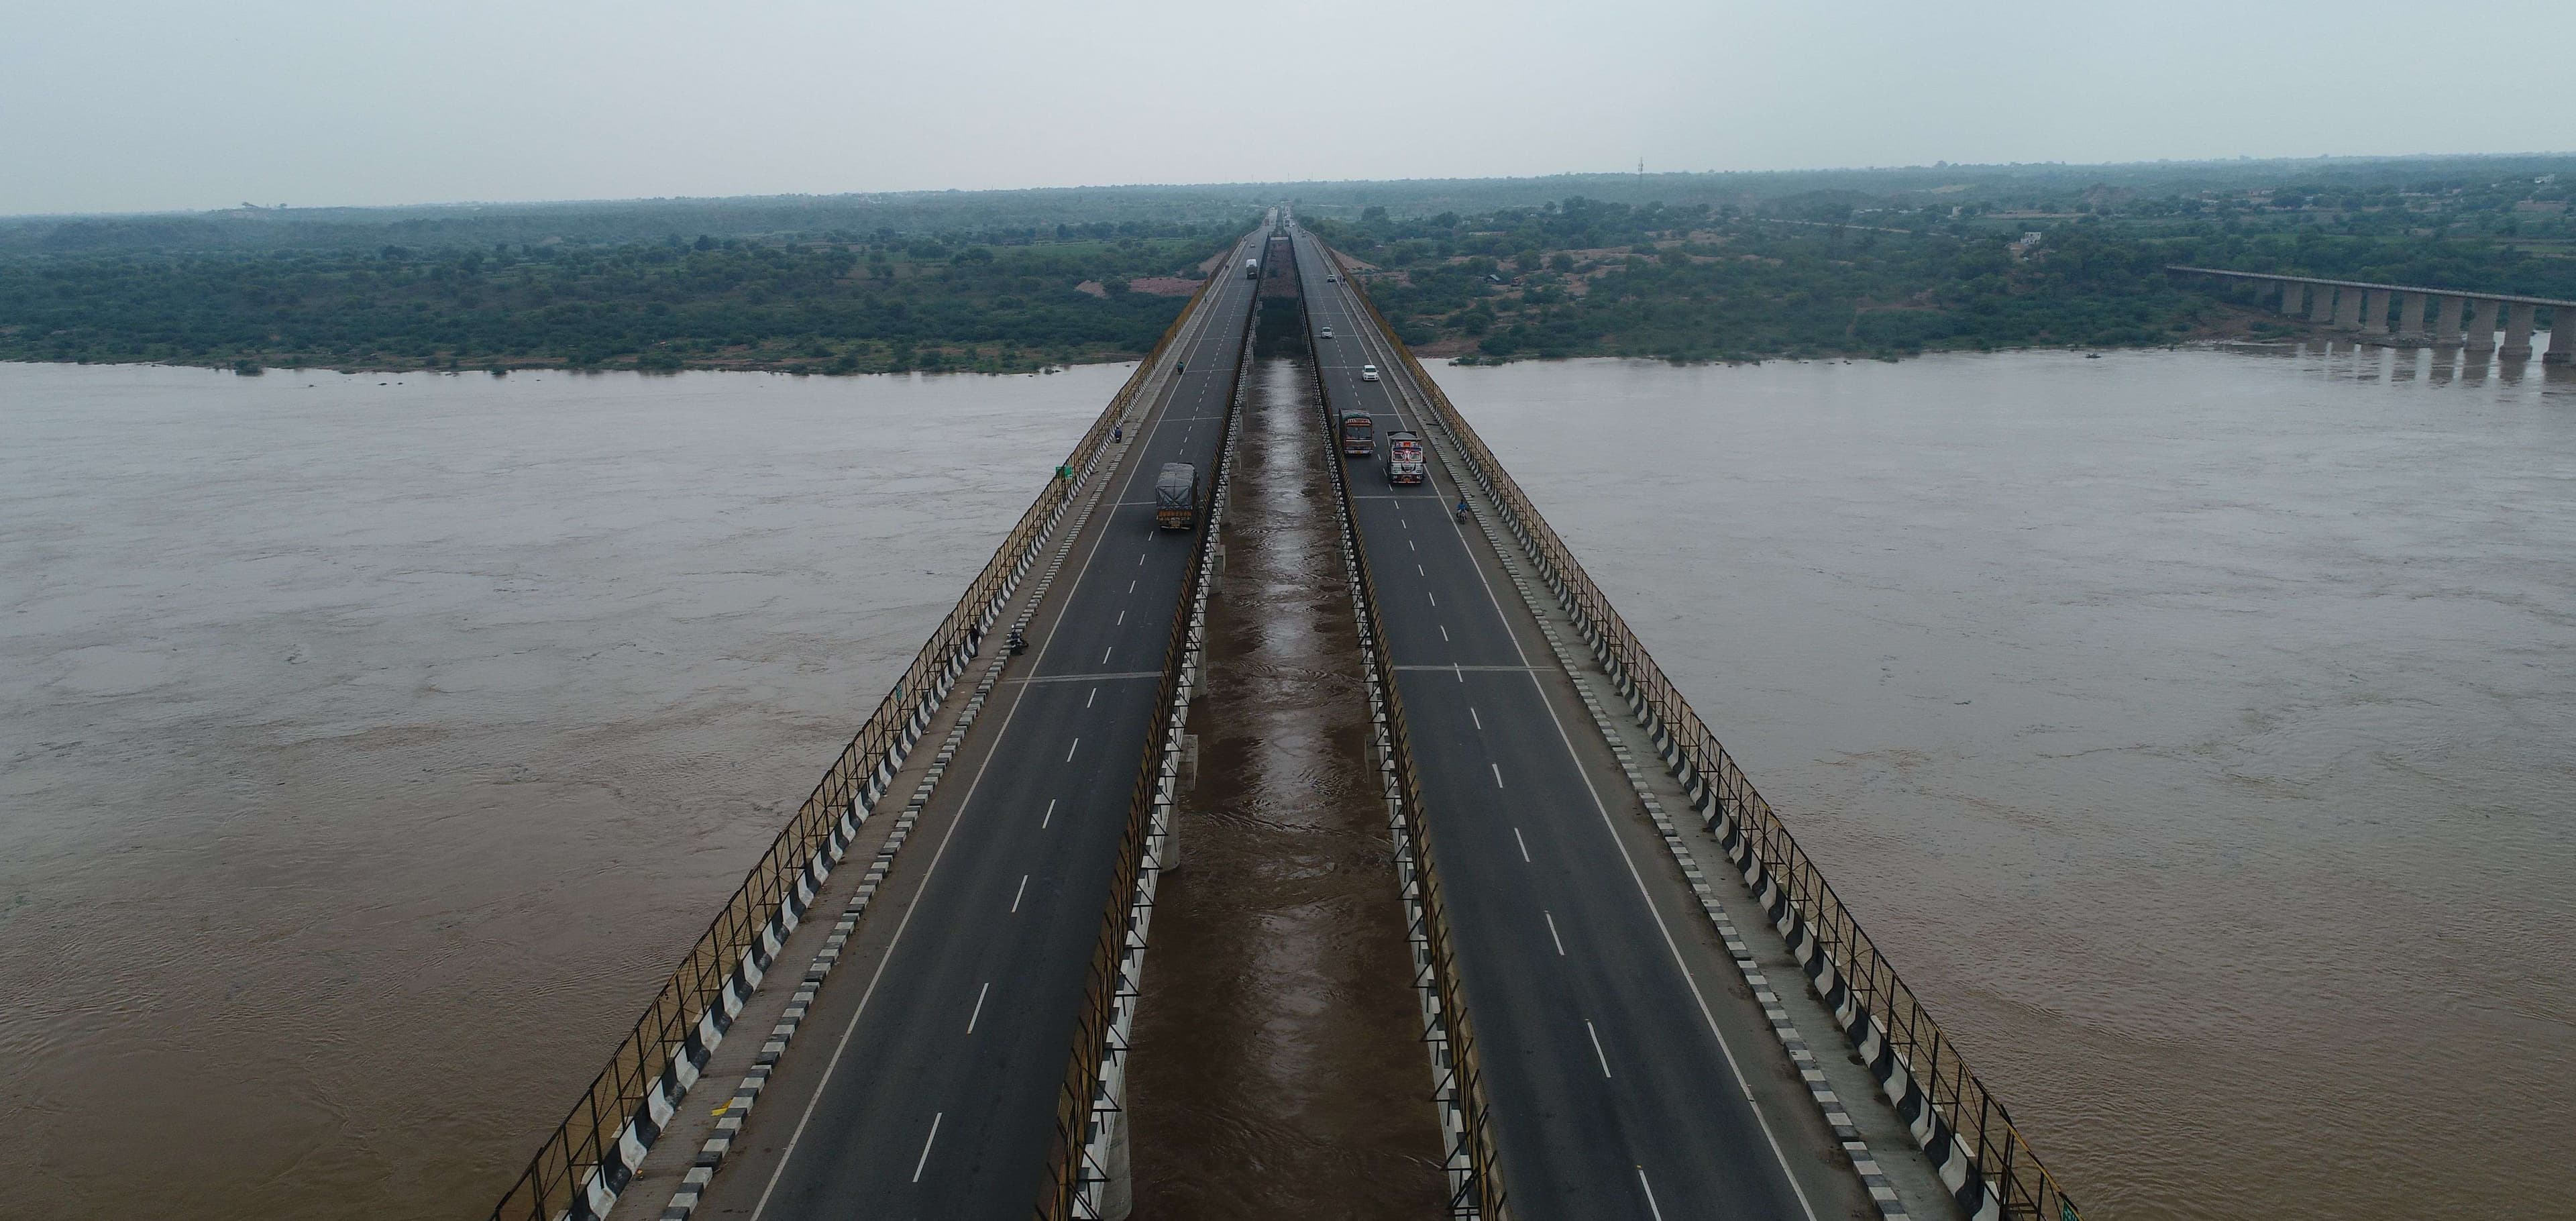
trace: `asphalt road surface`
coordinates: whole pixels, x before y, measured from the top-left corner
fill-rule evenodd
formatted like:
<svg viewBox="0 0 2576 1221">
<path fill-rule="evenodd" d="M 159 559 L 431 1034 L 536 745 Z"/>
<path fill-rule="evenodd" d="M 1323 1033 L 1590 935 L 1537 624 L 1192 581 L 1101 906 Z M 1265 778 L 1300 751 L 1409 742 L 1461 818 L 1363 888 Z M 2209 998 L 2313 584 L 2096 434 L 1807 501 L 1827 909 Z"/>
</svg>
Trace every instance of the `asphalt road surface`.
<svg viewBox="0 0 2576 1221">
<path fill-rule="evenodd" d="M 1797 1218 L 1814 1216 L 1747 1091 L 1706 1006 L 1740 1000 L 1702 995 L 1682 966 L 1681 951 L 1649 901 L 1641 868 L 1669 867 L 1631 858 L 1611 823 L 1611 779 L 1588 772 L 1569 734 L 1594 728 L 1561 723 L 1533 666 L 1554 661 L 1541 640 L 1520 638 L 1477 554 L 1491 548 L 1451 515 L 1459 493 L 1436 460 L 1427 484 L 1394 488 L 1384 478 L 1385 435 L 1396 426 L 1431 435 L 1405 398 L 1395 354 L 1302 229 L 1295 242 L 1311 323 L 1338 336 L 1315 341 L 1330 413 L 1364 409 L 1376 419 L 1377 456 L 1345 459 L 1390 663 L 1394 665 L 1444 891 L 1467 1009 L 1476 1032 L 1511 1211 L 1526 1221 L 1561 1218 Z"/>
<path fill-rule="evenodd" d="M 808 1031 L 830 1043 L 823 1083 L 802 1108 L 760 1112 L 760 1124 L 794 1124 L 780 1155 L 729 1164 L 708 1201 L 722 1214 L 788 1221 L 816 1218 L 1026 1218 L 1037 1201 L 1094 939 L 1109 896 L 1117 849 L 1148 732 L 1193 534 L 1155 529 L 1152 480 L 1163 462 L 1190 461 L 1211 479 L 1254 289 L 1239 269 L 1267 237 L 1265 228 L 1232 254 L 1176 344 L 1185 371 L 1156 386 L 1162 398 L 1050 594 L 1062 607 L 1004 679 L 1021 687 L 983 764 L 948 781 L 968 785 L 958 817 L 932 851 L 922 891 L 845 1028 Z"/>
</svg>

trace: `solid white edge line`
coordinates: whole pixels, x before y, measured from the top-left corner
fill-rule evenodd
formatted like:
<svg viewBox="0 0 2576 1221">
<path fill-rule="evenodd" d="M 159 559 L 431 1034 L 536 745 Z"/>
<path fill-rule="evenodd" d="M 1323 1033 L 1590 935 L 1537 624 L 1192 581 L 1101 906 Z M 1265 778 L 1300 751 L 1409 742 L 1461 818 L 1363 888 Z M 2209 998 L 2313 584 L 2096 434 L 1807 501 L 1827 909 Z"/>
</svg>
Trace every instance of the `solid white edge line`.
<svg viewBox="0 0 2576 1221">
<path fill-rule="evenodd" d="M 1662 912 L 1655 904 L 1652 895 L 1591 778 L 1542 683 L 1534 667 L 1525 670 L 1558 732 L 1578 775 L 1593 799 L 1597 813 L 1629 871 L 1652 920 L 1666 944 L 1670 954 L 1703 1013 L 1703 1018 L 1725 1057 L 1749 1106 L 1808 1221 L 1819 1221 L 1817 1213 L 1790 1165 L 1784 1150 L 1757 1100 L 1729 1042 L 1718 1025 L 1698 980 L 1692 973 Z M 1524 667 L 1530 667 L 1528 655 L 1522 643 L 1517 625 L 1507 613 L 1487 580 L 1481 563 L 1473 563 L 1474 568 Z M 1467 544 L 1471 561 L 1476 557 L 1473 543 L 1468 541 L 1461 523 L 1452 523 L 1460 538 Z M 1443 457 L 1439 465 L 1445 470 L 1447 459 Z"/>
<path fill-rule="evenodd" d="M 867 987 L 862 994 L 786 1144 L 780 1150 L 776 1164 L 748 1220 L 759 1221 L 823 1096 L 828 1092 L 831 1078 L 846 1051 L 854 1032 L 915 914 L 922 906 L 918 901 L 908 906 L 872 973 Z M 925 892 L 964 818 L 996 752 L 987 750 L 957 807 L 958 816 L 952 819 L 922 876 L 921 890 Z M 1066 593 L 1066 606 L 1077 596 L 1082 583 L 1087 579 L 1106 539 L 1105 531 L 1086 552 L 1083 561 Z M 1040 667 L 1064 621 L 1060 612 L 1050 625 L 1031 662 L 1032 670 Z M 994 743 L 999 744 L 1025 700 L 1015 698 L 995 734 Z M 1149 406 L 1148 420 L 1140 422 L 1140 428 L 1158 425 Z M 1132 486 L 1141 477 L 1144 464 L 1140 462 L 1129 482 Z M 1056 803 L 1051 799 L 1047 815 L 1050 819 Z"/>
</svg>

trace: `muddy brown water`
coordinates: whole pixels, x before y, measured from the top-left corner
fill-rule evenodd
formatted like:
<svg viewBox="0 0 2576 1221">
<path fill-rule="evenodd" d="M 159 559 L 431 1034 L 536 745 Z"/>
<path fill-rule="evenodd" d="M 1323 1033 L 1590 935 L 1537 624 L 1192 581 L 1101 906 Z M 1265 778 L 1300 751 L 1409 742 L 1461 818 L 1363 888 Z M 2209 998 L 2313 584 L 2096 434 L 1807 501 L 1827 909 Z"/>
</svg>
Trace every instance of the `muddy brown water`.
<svg viewBox="0 0 2576 1221">
<path fill-rule="evenodd" d="M 1366 768 L 1367 704 L 1310 373 L 1298 359 L 1262 361 L 1241 424 L 1226 530 L 1227 568 L 1208 618 L 1210 677 L 1190 719 L 1200 740 L 1199 779 L 1180 820 L 1182 868 L 1161 883 L 1131 1062 L 1137 1221 L 1247 1217 L 1424 1218 L 1442 1214 L 1445 1179 L 1416 1000 L 1383 807 Z"/>
<path fill-rule="evenodd" d="M 1127 372 L 1111 366 L 1045 377 L 786 378 L 767 375 L 237 378 L 198 370 L 0 365 L 0 996 L 0 1215 L 60 1218 L 457 1218 L 487 1211 L 745 871 Z"/>
<path fill-rule="evenodd" d="M 1593 362 L 1437 370 L 2098 1217 L 2560 1217 L 2576 1075 L 2576 387 L 2562 371 L 2314 344 L 2267 350 L 1997 356 L 1728 369 Z M 485 1208 L 1125 371 L 1026 379 L 232 377 L 191 370 L 0 365 L 0 1023 L 1 1213 L 53 1217 L 461 1217 Z M 1202 828 L 1177 888 L 1207 900 L 1205 938 L 1238 958 L 1221 1007 L 1164 1010 L 1211 1058 L 1186 1082 L 1139 1061 L 1139 1093 L 1304 1081 L 1297 1122 L 1264 1128 L 1216 1107 L 1171 1115 L 1301 1173 L 1332 1161 L 1316 1142 L 1376 1073 L 1409 1090 L 1425 1072 L 1413 1044 L 1381 1063 L 1334 1035 L 1334 1008 L 1365 1012 L 1366 908 L 1384 865 L 1305 760 L 1339 749 L 1330 675 L 1283 662 L 1234 746 L 1203 709 Z M 1172 1216 L 1234 1207 L 1218 1168 L 1155 1166 L 1140 1147 L 1140 1198 Z M 1246 656 L 1327 648 L 1330 596 L 1289 590 L 1272 606 L 1316 613 L 1311 641 L 1247 634 Z M 1315 797 L 1251 807 L 1220 778 L 1271 770 Z M 1148 987 L 1175 980 L 1192 927 L 1160 921 Z M 1376 1154 L 1345 1171 L 1405 1199 L 1406 1168 Z"/>
</svg>

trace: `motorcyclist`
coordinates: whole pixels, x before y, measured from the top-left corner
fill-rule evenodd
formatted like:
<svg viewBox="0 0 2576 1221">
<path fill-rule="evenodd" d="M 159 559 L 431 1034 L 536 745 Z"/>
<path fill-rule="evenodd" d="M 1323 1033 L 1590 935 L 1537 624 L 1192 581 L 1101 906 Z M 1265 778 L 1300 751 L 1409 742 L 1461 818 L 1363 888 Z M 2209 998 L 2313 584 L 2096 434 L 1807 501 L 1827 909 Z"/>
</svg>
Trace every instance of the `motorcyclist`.
<svg viewBox="0 0 2576 1221">
<path fill-rule="evenodd" d="M 1454 507 L 1453 514 L 1456 520 L 1462 522 L 1467 519 L 1469 512 L 1468 500 L 1462 495 Z"/>
</svg>

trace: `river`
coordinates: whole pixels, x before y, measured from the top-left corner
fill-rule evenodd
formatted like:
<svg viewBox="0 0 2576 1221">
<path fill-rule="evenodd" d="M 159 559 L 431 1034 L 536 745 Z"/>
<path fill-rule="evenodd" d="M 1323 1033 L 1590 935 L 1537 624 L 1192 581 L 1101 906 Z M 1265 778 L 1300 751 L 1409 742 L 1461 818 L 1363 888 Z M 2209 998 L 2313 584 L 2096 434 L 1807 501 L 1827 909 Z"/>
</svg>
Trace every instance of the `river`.
<svg viewBox="0 0 2576 1221">
<path fill-rule="evenodd" d="M 2345 345 L 1689 368 L 1601 361 L 1436 370 L 1817 856 L 2079 1197 L 2109 1217 L 2541 1216 L 2576 1094 L 2576 487 L 2576 381 Z M 509 1176 L 1125 371 L 1094 367 L 1052 377 L 218 375 L 199 370 L 0 365 L 0 928 L 1 1169 L 31 1216 L 467 1216 Z"/>
</svg>

